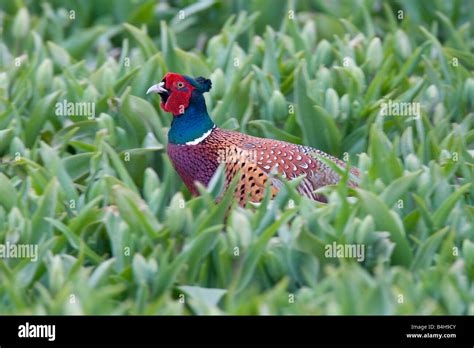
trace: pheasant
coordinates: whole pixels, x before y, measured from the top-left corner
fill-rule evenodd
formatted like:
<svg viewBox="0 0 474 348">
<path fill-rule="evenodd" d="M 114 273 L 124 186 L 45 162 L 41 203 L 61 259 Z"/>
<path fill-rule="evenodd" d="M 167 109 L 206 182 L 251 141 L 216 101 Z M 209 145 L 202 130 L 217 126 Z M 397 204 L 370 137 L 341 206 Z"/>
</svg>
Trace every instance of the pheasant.
<svg viewBox="0 0 474 348">
<path fill-rule="evenodd" d="M 306 175 L 297 188 L 299 193 L 314 200 L 326 202 L 325 197 L 314 191 L 323 186 L 338 183 L 342 177 L 317 157 L 321 156 L 331 161 L 340 168 L 345 168 L 344 162 L 319 150 L 309 147 L 271 139 L 256 137 L 229 130 L 218 128 L 213 122 L 208 114 L 203 93 L 208 92 L 212 86 L 211 80 L 202 77 L 192 78 L 188 76 L 168 72 L 160 82 L 150 87 L 146 93 L 157 93 L 161 98 L 160 106 L 164 111 L 172 113 L 173 119 L 168 135 L 168 154 L 176 170 L 192 194 L 199 195 L 195 181 L 207 186 L 220 164 L 224 162 L 225 172 L 225 187 L 227 188 L 235 175 L 241 175 L 234 195 L 242 207 L 249 201 L 257 203 L 263 199 L 267 186 L 271 191 L 272 199 L 283 185 L 282 180 L 272 174 L 278 173 L 283 180 L 292 180 L 302 175 Z M 350 170 L 352 179 L 347 184 L 352 187 L 357 186 L 356 181 L 360 172 L 353 166 Z"/>
</svg>

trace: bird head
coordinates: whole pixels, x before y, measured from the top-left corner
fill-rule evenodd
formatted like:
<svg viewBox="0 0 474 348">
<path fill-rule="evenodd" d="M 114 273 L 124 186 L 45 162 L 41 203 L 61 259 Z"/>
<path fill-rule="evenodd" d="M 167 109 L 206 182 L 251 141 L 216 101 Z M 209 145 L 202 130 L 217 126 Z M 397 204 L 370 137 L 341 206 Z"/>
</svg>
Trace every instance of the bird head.
<svg viewBox="0 0 474 348">
<path fill-rule="evenodd" d="M 188 76 L 175 73 L 167 73 L 161 81 L 161 82 L 152 86 L 147 90 L 147 94 L 152 93 L 156 93 L 160 95 L 161 99 L 160 107 L 167 112 L 171 112 L 174 116 L 178 116 L 184 113 L 189 106 L 193 92 L 201 95 L 205 92 L 207 92 L 211 89 L 212 85 L 211 81 L 203 77 L 192 78 Z"/>
</svg>

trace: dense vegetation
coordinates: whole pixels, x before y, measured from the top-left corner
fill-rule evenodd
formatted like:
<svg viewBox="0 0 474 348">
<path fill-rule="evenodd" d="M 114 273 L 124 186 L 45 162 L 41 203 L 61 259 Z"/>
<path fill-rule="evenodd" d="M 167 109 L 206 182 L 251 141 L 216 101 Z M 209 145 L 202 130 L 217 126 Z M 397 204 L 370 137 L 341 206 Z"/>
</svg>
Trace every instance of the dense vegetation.
<svg viewBox="0 0 474 348">
<path fill-rule="evenodd" d="M 24 1 L 1 2 L 0 11 L 0 243 L 38 245 L 38 260 L 0 257 L 0 314 L 216 314 L 474 314 L 474 211 L 473 206 L 474 82 L 474 1 L 270 1 L 115 1 Z M 294 182 L 286 185 L 273 202 L 266 200 L 260 206 L 238 207 L 229 195 L 214 203 L 222 188 L 222 176 L 218 175 L 200 197 L 191 197 L 172 167 L 165 151 L 171 117 L 159 108 L 159 97 L 144 95 L 148 87 L 158 82 L 167 71 L 212 78 L 213 90 L 206 96 L 209 111 L 217 125 L 247 133 L 313 146 L 358 166 L 362 173 L 360 189 L 348 190 L 346 172 L 340 185 L 323 189 L 329 204 L 316 203 L 296 194 Z M 326 257 L 325 248 L 334 242 L 365 245 L 365 260 Z M 420 105 L 419 115 L 392 115 L 382 112 L 386 102 Z M 57 107 L 63 101 L 94 106 L 94 115 L 58 114 Z"/>
</svg>

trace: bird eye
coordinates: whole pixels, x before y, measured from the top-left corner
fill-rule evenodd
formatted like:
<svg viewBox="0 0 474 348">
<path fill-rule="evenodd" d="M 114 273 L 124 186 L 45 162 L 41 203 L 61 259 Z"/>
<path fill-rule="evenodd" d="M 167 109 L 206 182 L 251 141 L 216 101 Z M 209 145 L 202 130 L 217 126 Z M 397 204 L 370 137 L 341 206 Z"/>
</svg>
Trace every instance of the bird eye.
<svg viewBox="0 0 474 348">
<path fill-rule="evenodd" d="M 180 81 L 178 82 L 177 82 L 176 86 L 179 88 L 183 88 L 184 87 L 184 83 Z"/>
</svg>

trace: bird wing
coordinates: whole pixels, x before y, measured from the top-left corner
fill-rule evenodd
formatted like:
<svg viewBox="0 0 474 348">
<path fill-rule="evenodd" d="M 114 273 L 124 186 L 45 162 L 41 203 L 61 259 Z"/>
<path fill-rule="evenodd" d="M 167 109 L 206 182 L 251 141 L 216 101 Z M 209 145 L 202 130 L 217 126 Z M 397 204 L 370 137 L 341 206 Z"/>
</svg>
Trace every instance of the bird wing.
<svg viewBox="0 0 474 348">
<path fill-rule="evenodd" d="M 244 144 L 244 148 L 254 150 L 256 166 L 269 176 L 273 172 L 277 172 L 284 178 L 291 180 L 295 179 L 303 175 L 305 176 L 298 187 L 298 191 L 302 194 L 312 199 L 325 202 L 326 200 L 323 196 L 315 193 L 314 191 L 321 187 L 338 183 L 342 177 L 339 174 L 321 160 L 321 157 L 331 161 L 338 167 L 344 170 L 346 164 L 342 161 L 319 150 L 304 146 L 269 139 L 252 137 Z M 358 178 L 358 172 L 356 168 L 351 168 L 351 174 Z M 356 183 L 350 181 L 349 186 L 356 186 Z"/>
<path fill-rule="evenodd" d="M 282 182 L 273 176 L 272 173 L 278 173 L 283 179 L 292 180 L 305 175 L 298 187 L 298 191 L 303 195 L 315 200 L 326 202 L 325 196 L 313 192 L 319 188 L 328 185 L 337 184 L 341 178 L 339 174 L 324 162 L 321 158 L 331 161 L 338 167 L 344 170 L 346 163 L 319 150 L 306 146 L 298 145 L 266 138 L 261 138 L 227 130 L 220 130 L 220 134 L 230 154 L 225 157 L 230 163 L 226 163 L 226 182 L 230 182 L 240 168 L 241 176 L 237 189 L 239 200 L 245 201 L 246 196 L 250 191 L 250 197 L 253 202 L 259 202 L 263 197 L 266 184 L 272 188 L 272 196 L 282 187 Z M 359 174 L 357 168 L 351 168 L 351 175 L 358 180 Z M 353 187 L 358 184 L 350 178 L 349 185 Z"/>
</svg>

